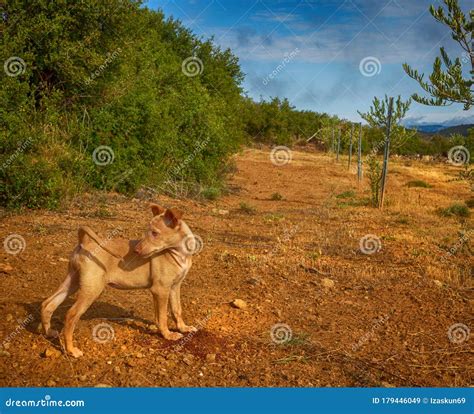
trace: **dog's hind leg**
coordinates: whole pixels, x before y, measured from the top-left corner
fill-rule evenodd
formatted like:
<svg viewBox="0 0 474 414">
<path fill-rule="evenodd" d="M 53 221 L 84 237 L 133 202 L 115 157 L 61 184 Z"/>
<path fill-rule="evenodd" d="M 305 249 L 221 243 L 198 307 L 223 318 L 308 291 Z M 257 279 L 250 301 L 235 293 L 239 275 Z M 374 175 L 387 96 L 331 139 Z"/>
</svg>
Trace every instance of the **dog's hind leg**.
<svg viewBox="0 0 474 414">
<path fill-rule="evenodd" d="M 68 275 L 55 293 L 47 299 L 43 301 L 41 308 L 41 317 L 42 325 L 46 335 L 47 336 L 58 337 L 58 331 L 51 329 L 51 318 L 53 313 L 64 300 L 70 295 L 76 292 L 79 286 L 79 275 L 77 270 L 75 270 L 70 266 Z"/>
<path fill-rule="evenodd" d="M 100 295 L 105 287 L 105 285 L 100 275 L 95 279 L 95 283 L 87 284 L 82 285 L 82 278 L 81 281 L 81 285 L 76 302 L 74 304 L 69 310 L 66 315 L 65 328 L 65 334 L 66 350 L 72 355 L 77 358 L 83 355 L 82 351 L 74 346 L 73 337 L 74 330 L 77 323 L 80 318 Z"/>
</svg>

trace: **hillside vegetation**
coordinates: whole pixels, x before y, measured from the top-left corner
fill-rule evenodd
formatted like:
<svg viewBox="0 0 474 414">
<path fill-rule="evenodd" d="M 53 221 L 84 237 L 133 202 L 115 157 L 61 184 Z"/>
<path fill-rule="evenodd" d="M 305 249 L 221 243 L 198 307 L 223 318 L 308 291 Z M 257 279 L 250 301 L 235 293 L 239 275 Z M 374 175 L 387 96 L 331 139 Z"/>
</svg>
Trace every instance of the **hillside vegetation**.
<svg viewBox="0 0 474 414">
<path fill-rule="evenodd" d="M 9 208 L 57 208 L 77 194 L 95 189 L 133 193 L 144 185 L 161 192 L 174 188 L 172 184 L 179 183 L 185 194 L 219 194 L 228 166 L 229 157 L 245 144 L 254 141 L 290 145 L 295 141 L 309 138 L 319 131 L 315 141 L 329 148 L 333 128 L 344 124 L 342 150 L 347 149 L 350 125 L 335 117 L 308 111 L 298 111 L 285 99 L 255 102 L 244 95 L 242 88 L 244 75 L 234 54 L 217 46 L 213 41 L 199 38 L 178 21 L 143 7 L 138 0 L 90 0 L 69 3 L 38 0 L 13 0 L 2 6 L 2 40 L 0 46 L 4 69 L 0 91 L 0 205 Z M 425 141 L 414 132 L 399 151 L 422 153 L 446 152 L 452 143 L 448 141 Z M 381 132 L 365 130 L 363 148 L 366 152 L 382 137 Z M 472 132 L 468 138 L 456 137 L 457 142 L 474 141 Z"/>
</svg>

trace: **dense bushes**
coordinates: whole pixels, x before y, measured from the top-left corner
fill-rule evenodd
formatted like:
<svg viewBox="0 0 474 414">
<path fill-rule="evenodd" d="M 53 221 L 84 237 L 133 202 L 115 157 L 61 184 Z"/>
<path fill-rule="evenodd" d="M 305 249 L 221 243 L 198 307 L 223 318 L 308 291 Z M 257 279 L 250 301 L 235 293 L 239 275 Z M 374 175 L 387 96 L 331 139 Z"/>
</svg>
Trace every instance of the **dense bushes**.
<svg viewBox="0 0 474 414">
<path fill-rule="evenodd" d="M 21 206 L 55 208 L 64 199 L 90 187 L 128 192 L 136 190 L 142 184 L 161 189 L 166 187 L 166 181 L 181 181 L 202 187 L 219 187 L 227 157 L 236 151 L 243 139 L 242 121 L 236 108 L 241 104 L 241 82 L 243 78 L 236 57 L 207 41 L 201 41 L 178 22 L 165 19 L 162 13 L 141 8 L 138 2 L 114 0 L 91 0 L 73 3 L 17 0 L 8 3 L 3 9 L 4 33 L 1 50 L 2 62 L 17 56 L 21 71 L 3 75 L 0 96 L 0 204 L 9 207 Z M 191 59 L 191 67 L 182 67 L 186 59 Z"/>
</svg>

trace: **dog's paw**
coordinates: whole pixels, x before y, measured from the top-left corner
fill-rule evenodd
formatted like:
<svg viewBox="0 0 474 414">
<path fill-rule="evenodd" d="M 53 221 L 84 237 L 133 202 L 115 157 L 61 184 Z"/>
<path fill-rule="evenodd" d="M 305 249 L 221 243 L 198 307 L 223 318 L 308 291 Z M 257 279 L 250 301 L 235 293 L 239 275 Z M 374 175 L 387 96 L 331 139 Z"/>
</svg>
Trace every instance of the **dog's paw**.
<svg viewBox="0 0 474 414">
<path fill-rule="evenodd" d="M 178 329 L 181 333 L 184 333 L 197 332 L 197 328 L 193 326 L 183 325 L 184 326 L 179 326 Z"/>
<path fill-rule="evenodd" d="M 182 338 L 184 336 L 180 333 L 176 332 L 168 332 L 170 333 L 163 334 L 164 338 L 171 341 L 176 341 Z"/>
<path fill-rule="evenodd" d="M 50 328 L 46 331 L 45 335 L 48 337 L 53 338 L 57 338 L 59 336 L 59 332 L 53 329 Z"/>
<path fill-rule="evenodd" d="M 76 346 L 68 351 L 74 358 L 79 358 L 83 356 L 83 352 L 79 349 Z"/>
</svg>

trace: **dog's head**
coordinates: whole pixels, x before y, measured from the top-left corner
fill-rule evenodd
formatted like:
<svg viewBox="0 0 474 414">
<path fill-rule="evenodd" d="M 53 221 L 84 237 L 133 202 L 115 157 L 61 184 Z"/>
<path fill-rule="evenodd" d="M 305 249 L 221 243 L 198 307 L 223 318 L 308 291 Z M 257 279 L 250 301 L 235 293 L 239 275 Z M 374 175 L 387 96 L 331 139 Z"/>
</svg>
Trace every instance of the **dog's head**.
<svg viewBox="0 0 474 414">
<path fill-rule="evenodd" d="M 152 204 L 151 209 L 154 216 L 150 222 L 148 229 L 143 239 L 140 240 L 135 247 L 135 252 L 142 257 L 148 257 L 163 250 L 179 246 L 185 236 L 181 220 L 182 214 L 180 211 L 173 209 L 166 209 L 156 204 Z"/>
</svg>

